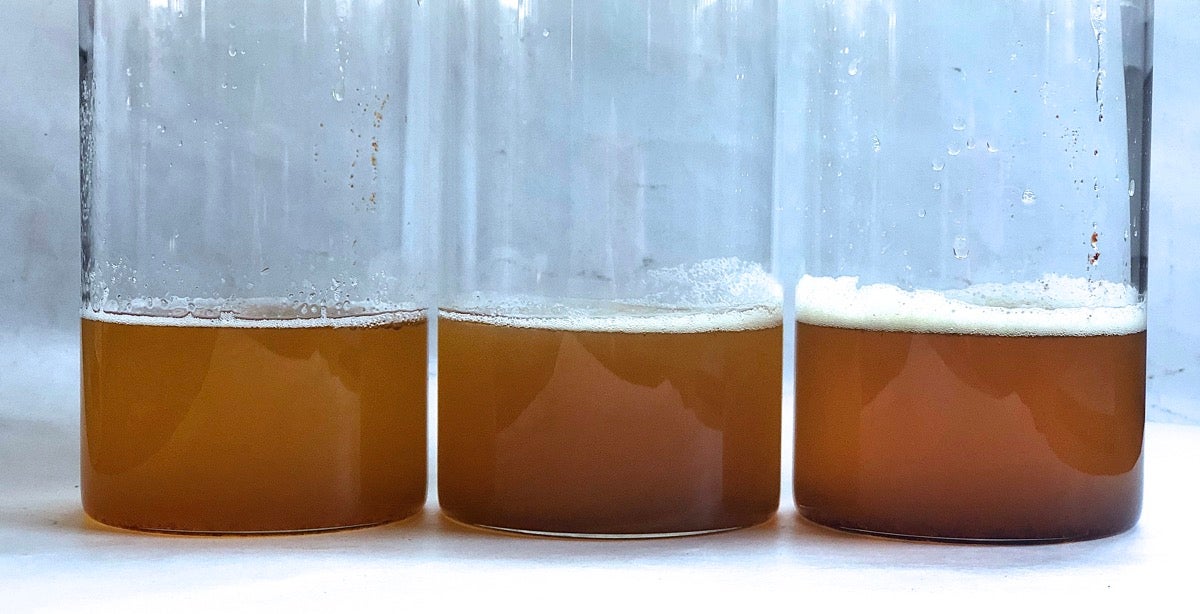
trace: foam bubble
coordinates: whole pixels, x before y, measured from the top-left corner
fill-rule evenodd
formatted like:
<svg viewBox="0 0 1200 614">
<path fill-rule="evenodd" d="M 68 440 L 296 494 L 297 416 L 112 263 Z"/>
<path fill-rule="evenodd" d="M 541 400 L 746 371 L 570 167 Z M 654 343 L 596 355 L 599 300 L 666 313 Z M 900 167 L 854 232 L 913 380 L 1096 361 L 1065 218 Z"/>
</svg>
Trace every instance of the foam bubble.
<svg viewBox="0 0 1200 614">
<path fill-rule="evenodd" d="M 426 310 L 413 308 L 384 308 L 377 305 L 351 305 L 346 309 L 320 311 L 315 309 L 308 315 L 300 315 L 297 309 L 285 304 L 260 301 L 253 301 L 238 306 L 237 311 L 219 310 L 210 307 L 200 308 L 165 307 L 145 310 L 99 311 L 84 308 L 81 313 L 81 318 L 108 323 L 147 326 L 224 328 L 289 329 L 325 328 L 367 328 L 415 323 L 427 320 Z"/>
<path fill-rule="evenodd" d="M 1133 334 L 1146 330 L 1145 306 L 1134 289 L 1123 284 L 1052 275 L 1036 281 L 1005 284 L 976 284 L 966 289 L 949 291 L 907 290 L 888 284 L 859 285 L 856 277 L 813 277 L 805 275 L 797 286 L 797 320 L 807 324 L 883 331 L 1021 336 L 1088 336 Z"/>
<path fill-rule="evenodd" d="M 576 307 L 559 306 L 534 310 L 527 307 L 523 312 L 510 312 L 503 315 L 444 309 L 439 311 L 439 317 L 447 320 L 519 328 L 529 328 L 576 332 L 663 333 L 679 334 L 711 332 L 732 332 L 764 329 L 782 325 L 782 309 L 778 306 L 763 305 L 718 311 L 673 311 L 637 305 L 622 305 L 618 304 L 602 309 L 587 310 Z"/>
</svg>

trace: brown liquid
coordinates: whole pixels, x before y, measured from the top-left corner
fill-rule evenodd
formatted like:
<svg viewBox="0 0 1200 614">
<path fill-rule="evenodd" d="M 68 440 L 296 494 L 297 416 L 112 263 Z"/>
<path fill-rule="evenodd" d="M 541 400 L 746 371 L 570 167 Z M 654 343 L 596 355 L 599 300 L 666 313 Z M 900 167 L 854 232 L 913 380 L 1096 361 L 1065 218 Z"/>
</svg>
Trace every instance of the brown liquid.
<svg viewBox="0 0 1200 614">
<path fill-rule="evenodd" d="M 1146 333 L 1082 337 L 1021 337 L 883 332 L 797 324 L 795 499 L 803 514 L 814 521 L 839 528 L 892 535 L 957 540 L 1068 540 L 1105 536 L 1129 529 L 1138 519 L 1141 503 Z"/>
<path fill-rule="evenodd" d="M 555 534 L 634 535 L 691 533 L 748 526 L 768 519 L 778 507 L 782 326 L 755 330 L 670 333 L 586 332 L 516 327 L 442 319 L 439 323 L 439 499 L 444 512 L 458 521 L 479 526 Z"/>
<path fill-rule="evenodd" d="M 426 475 L 426 323 L 422 321 L 367 327 L 270 328 L 182 327 L 82 320 L 82 487 L 85 512 L 104 524 L 135 529 L 193 532 L 261 532 L 314 530 L 378 524 L 410 516 L 423 506 Z"/>
</svg>

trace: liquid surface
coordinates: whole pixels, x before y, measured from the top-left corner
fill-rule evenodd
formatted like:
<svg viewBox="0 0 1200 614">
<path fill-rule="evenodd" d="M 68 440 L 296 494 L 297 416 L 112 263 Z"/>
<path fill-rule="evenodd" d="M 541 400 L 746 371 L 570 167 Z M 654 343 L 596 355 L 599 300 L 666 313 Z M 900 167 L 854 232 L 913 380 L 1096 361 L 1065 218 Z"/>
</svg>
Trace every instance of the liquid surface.
<svg viewBox="0 0 1200 614">
<path fill-rule="evenodd" d="M 89 314 L 82 321 L 82 487 L 85 512 L 102 523 L 125 528 L 189 532 L 265 532 L 315 530 L 378 524 L 407 517 L 423 506 L 425 486 L 426 324 L 422 318 L 377 316 L 331 320 L 231 321 Z"/>
<path fill-rule="evenodd" d="M 925 308 L 913 314 L 904 301 L 884 300 L 871 289 L 840 297 L 849 301 L 842 312 L 831 301 L 840 295 L 828 292 L 798 307 L 795 484 L 796 503 L 807 518 L 835 527 L 890 535 L 954 540 L 1051 541 L 1098 537 L 1123 531 L 1136 523 L 1141 504 L 1145 377 L 1144 313 L 1140 306 L 1097 308 L 1045 308 L 1043 297 L 1033 296 L 1015 306 L 978 305 L 947 297 L 939 307 L 920 297 Z M 845 314 L 867 314 L 854 322 Z"/>
<path fill-rule="evenodd" d="M 778 506 L 782 326 L 776 309 L 732 315 L 664 315 L 641 318 L 602 316 L 557 320 L 550 318 L 509 319 L 444 312 L 439 325 L 439 501 L 445 513 L 461 522 L 494 528 L 568 535 L 659 535 L 711 531 L 752 525 L 770 518 Z"/>
</svg>

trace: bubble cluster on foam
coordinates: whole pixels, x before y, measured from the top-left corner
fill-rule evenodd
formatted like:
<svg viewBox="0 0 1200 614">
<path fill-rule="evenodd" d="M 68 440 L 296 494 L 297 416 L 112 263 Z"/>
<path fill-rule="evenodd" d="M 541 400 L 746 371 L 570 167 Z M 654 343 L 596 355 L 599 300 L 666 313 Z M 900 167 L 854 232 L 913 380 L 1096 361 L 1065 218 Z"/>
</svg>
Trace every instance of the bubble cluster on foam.
<svg viewBox="0 0 1200 614">
<path fill-rule="evenodd" d="M 782 303 L 782 288 L 772 275 L 757 262 L 747 261 L 734 257 L 724 257 L 707 259 L 680 266 L 659 268 L 646 272 L 645 303 L 700 308 L 715 305 L 766 305 Z"/>
<path fill-rule="evenodd" d="M 336 312 L 343 315 L 329 315 L 329 310 L 302 315 L 285 303 L 273 303 L 265 301 L 253 301 L 242 305 L 235 311 L 221 311 L 211 308 L 191 309 L 176 307 L 130 310 L 102 310 L 82 309 L 81 316 L 85 319 L 108 323 L 144 326 L 279 329 L 322 328 L 368 328 L 421 322 L 427 318 L 426 310 L 407 307 L 388 308 L 375 305 L 354 305 Z"/>
<path fill-rule="evenodd" d="M 525 309 L 464 311 L 444 309 L 439 312 L 440 317 L 448 320 L 518 328 L 530 328 L 577 332 L 666 333 L 732 332 L 763 329 L 781 325 L 782 319 L 782 307 L 768 305 L 750 306 L 717 311 L 691 311 L 656 309 L 641 305 L 618 304 L 592 309 L 585 309 L 560 305 L 536 307 L 525 305 Z"/>
<path fill-rule="evenodd" d="M 1124 284 L 1053 275 L 1048 275 L 1034 282 L 976 284 L 966 289 L 945 291 L 907 290 L 888 284 L 859 285 L 856 277 L 803 277 L 797 286 L 797 320 L 807 324 L 883 331 L 995 335 L 1004 336 L 1086 336 L 1132 334 L 1146 330 L 1145 308 L 1136 291 Z"/>
</svg>

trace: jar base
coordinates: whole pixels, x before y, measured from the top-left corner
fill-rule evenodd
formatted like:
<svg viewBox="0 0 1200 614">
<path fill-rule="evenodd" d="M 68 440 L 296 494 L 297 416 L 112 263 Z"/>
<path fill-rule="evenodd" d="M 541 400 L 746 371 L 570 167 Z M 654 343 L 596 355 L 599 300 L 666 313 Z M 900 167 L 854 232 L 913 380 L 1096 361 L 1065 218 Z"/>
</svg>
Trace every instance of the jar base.
<svg viewBox="0 0 1200 614">
<path fill-rule="evenodd" d="M 423 508 L 422 504 L 410 512 L 393 517 L 337 525 L 289 528 L 247 529 L 208 528 L 175 527 L 167 526 L 167 523 L 135 523 L 104 520 L 84 511 L 87 520 L 105 529 L 155 535 L 188 537 L 186 536 L 242 536 L 246 537 L 261 536 L 265 537 L 340 532 L 408 522 L 420 516 Z"/>
<path fill-rule="evenodd" d="M 624 540 L 657 539 L 687 537 L 716 534 L 745 529 L 765 523 L 774 518 L 774 513 L 754 522 L 732 526 L 672 531 L 641 532 L 635 533 L 615 533 L 543 530 L 515 527 L 510 527 L 470 522 L 458 519 L 443 510 L 442 516 L 455 524 L 469 529 L 523 536 L 562 539 L 601 540 Z"/>
<path fill-rule="evenodd" d="M 934 529 L 926 532 L 888 530 L 859 526 L 833 519 L 822 518 L 820 514 L 801 508 L 798 515 L 806 521 L 825 528 L 847 533 L 902 541 L 984 545 L 1041 545 L 1087 541 L 1111 537 L 1130 531 L 1136 524 L 1136 520 L 1128 525 L 1085 532 L 1074 532 L 1064 535 L 1041 534 L 975 535 L 955 535 L 947 531 L 942 534 Z"/>
</svg>

